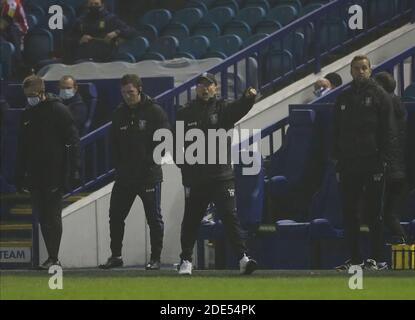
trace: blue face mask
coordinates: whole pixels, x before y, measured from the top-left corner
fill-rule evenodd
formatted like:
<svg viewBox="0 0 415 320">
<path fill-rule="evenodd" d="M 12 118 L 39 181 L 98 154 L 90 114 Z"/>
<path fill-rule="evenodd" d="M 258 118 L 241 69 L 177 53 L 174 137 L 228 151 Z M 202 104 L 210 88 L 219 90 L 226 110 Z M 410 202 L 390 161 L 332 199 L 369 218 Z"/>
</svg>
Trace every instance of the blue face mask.
<svg viewBox="0 0 415 320">
<path fill-rule="evenodd" d="M 73 89 L 60 89 L 60 91 L 59 95 L 62 99 L 66 100 L 72 98 L 75 94 L 75 90 Z"/>
<path fill-rule="evenodd" d="M 27 101 L 30 106 L 33 107 L 39 104 L 41 101 L 40 97 L 36 96 L 32 97 L 27 97 Z"/>
<path fill-rule="evenodd" d="M 331 90 L 328 88 L 321 87 L 320 89 L 314 91 L 314 95 L 317 97 L 321 97 L 328 93 Z"/>
</svg>

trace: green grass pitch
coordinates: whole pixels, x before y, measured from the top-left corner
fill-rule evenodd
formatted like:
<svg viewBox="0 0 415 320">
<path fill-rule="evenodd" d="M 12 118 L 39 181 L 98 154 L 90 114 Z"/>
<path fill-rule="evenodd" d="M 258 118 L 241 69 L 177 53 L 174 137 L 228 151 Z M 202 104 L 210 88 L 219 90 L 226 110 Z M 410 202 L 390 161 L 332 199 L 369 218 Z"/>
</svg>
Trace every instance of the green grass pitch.
<svg viewBox="0 0 415 320">
<path fill-rule="evenodd" d="M 193 275 L 189 277 L 178 276 L 174 270 L 146 271 L 135 268 L 126 268 L 108 271 L 92 269 L 74 270 L 63 270 L 63 290 L 51 290 L 48 285 L 50 275 L 45 271 L 0 271 L 0 299 L 114 299 L 199 300 L 221 299 L 234 300 L 312 299 L 415 299 L 415 271 L 397 271 L 363 272 L 363 290 L 351 290 L 348 285 L 350 274 L 331 271 L 295 271 L 259 270 L 251 276 L 240 276 L 237 271 L 194 271 Z"/>
</svg>

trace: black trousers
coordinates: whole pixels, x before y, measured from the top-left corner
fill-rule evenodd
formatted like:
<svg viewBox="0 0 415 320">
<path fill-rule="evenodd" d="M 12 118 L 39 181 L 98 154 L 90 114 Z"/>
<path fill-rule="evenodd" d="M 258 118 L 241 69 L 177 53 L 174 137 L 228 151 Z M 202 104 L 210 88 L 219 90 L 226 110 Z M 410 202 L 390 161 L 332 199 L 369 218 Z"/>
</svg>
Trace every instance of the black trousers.
<svg viewBox="0 0 415 320">
<path fill-rule="evenodd" d="M 44 239 L 48 254 L 50 259 L 58 259 L 58 255 L 62 236 L 62 190 L 58 188 L 39 188 L 31 190 L 31 195 L 32 209 L 38 216 L 42 234 Z"/>
<path fill-rule="evenodd" d="M 371 249 L 371 258 L 377 261 L 381 261 L 383 257 L 383 218 L 381 214 L 381 208 L 384 182 L 383 178 L 375 177 L 373 173 L 369 172 L 349 172 L 347 173 L 340 173 L 340 185 L 342 200 L 342 204 L 344 223 L 345 236 L 347 245 L 350 252 L 350 256 L 353 264 L 358 264 L 362 262 L 359 244 L 360 228 L 359 211 L 358 209 L 360 200 L 363 198 L 365 202 L 365 210 L 364 214 L 368 223 L 370 231 Z"/>
<path fill-rule="evenodd" d="M 146 217 L 150 230 L 151 256 L 151 260 L 159 261 L 163 245 L 164 223 L 162 218 L 160 205 L 161 195 L 161 182 L 151 185 L 144 185 L 140 183 L 128 183 L 116 181 L 113 187 L 110 202 L 109 218 L 111 243 L 110 246 L 112 252 L 112 256 L 122 256 L 122 243 L 124 235 L 125 224 L 125 220 L 137 195 L 140 197 L 143 203 Z"/>
<path fill-rule="evenodd" d="M 398 179 L 394 180 L 387 180 L 386 184 L 385 201 L 384 220 L 386 226 L 392 234 L 393 238 L 403 239 L 406 240 L 406 235 L 400 223 L 400 215 L 399 213 L 403 208 L 402 204 L 405 203 L 406 191 L 406 184 L 405 179 Z"/>
<path fill-rule="evenodd" d="M 235 186 L 233 180 L 229 180 L 195 186 L 196 187 L 185 188 L 185 210 L 181 228 L 181 240 L 182 252 L 180 256 L 182 260 L 192 261 L 193 248 L 195 244 L 202 219 L 210 202 L 214 202 L 218 213 L 224 225 L 226 234 L 229 238 L 231 244 L 236 253 L 241 256 L 247 251 L 241 235 L 241 229 L 239 220 L 236 211 Z"/>
</svg>

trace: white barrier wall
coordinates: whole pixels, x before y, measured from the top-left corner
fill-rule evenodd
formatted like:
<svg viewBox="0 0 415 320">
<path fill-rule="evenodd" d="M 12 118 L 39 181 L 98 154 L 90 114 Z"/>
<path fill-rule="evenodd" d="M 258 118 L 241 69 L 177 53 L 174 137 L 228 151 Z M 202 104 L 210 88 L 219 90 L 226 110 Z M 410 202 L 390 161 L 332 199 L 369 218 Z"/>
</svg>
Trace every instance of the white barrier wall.
<svg viewBox="0 0 415 320">
<path fill-rule="evenodd" d="M 64 267 L 78 268 L 83 267 L 95 267 L 105 262 L 110 255 L 109 218 L 109 210 L 110 198 L 113 182 L 103 188 L 78 201 L 63 210 L 63 234 L 60 252 L 60 259 Z M 164 246 L 161 259 L 163 264 L 173 264 L 179 262 L 180 244 L 180 226 L 184 210 L 184 192 L 182 187 L 180 170 L 175 165 L 165 164 L 163 168 L 164 181 L 162 185 L 162 192 L 161 207 L 165 225 Z M 126 226 L 125 230 L 123 252 L 124 264 L 128 266 L 135 265 L 144 265 L 150 259 L 150 240 L 143 207 L 141 200 L 137 197 L 125 222 Z M 41 238 L 40 255 L 41 262 L 47 258 L 45 247 Z"/>
</svg>

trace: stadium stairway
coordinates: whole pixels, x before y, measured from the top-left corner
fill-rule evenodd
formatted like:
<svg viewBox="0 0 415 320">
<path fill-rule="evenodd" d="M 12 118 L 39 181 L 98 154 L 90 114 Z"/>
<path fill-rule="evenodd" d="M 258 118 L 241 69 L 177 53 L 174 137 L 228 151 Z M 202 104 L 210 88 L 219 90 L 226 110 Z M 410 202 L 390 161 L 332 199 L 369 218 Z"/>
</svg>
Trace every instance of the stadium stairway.
<svg viewBox="0 0 415 320">
<path fill-rule="evenodd" d="M 0 199 L 0 269 L 19 268 L 31 268 L 37 266 L 39 257 L 38 250 L 38 245 L 32 240 L 37 238 L 36 232 L 33 228 L 35 221 L 30 203 L 30 196 L 10 193 L 8 194 L 1 194 Z M 66 207 L 75 202 L 81 199 L 87 195 L 86 193 L 80 193 L 64 199 L 63 206 Z"/>
</svg>

